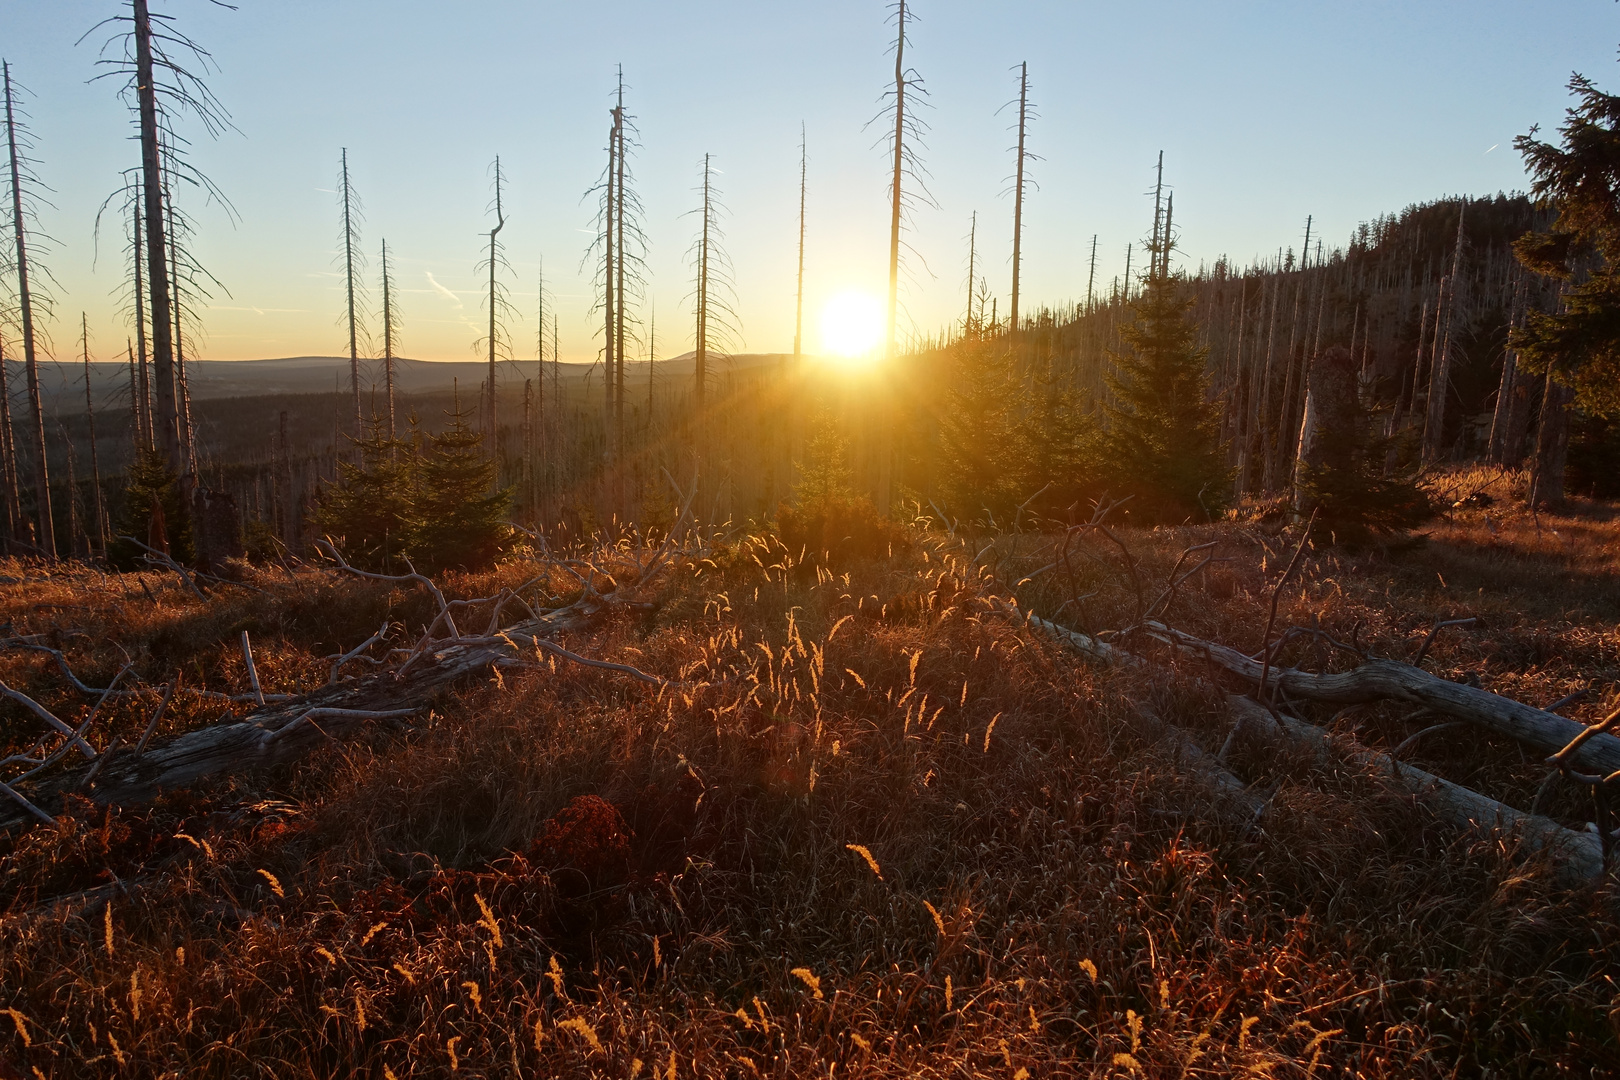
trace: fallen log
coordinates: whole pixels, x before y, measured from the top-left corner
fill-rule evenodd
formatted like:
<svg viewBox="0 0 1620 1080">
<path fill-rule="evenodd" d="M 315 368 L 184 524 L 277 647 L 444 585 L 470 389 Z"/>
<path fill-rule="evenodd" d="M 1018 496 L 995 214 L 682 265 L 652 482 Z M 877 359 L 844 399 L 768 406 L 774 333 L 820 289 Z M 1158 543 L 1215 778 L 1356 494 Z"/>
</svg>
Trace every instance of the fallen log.
<svg viewBox="0 0 1620 1080">
<path fill-rule="evenodd" d="M 1174 761 L 1239 810 L 1246 821 L 1252 822 L 1263 813 L 1266 800 L 1234 774 L 1214 755 L 1204 750 L 1186 729 L 1166 722 L 1160 717 L 1152 716 L 1162 729 L 1161 744 Z"/>
<path fill-rule="evenodd" d="M 1518 739 L 1552 754 L 1562 749 L 1586 729 L 1580 722 L 1465 684 L 1452 682 L 1396 660 L 1374 659 L 1346 672 L 1321 674 L 1271 666 L 1268 680 L 1290 697 L 1343 705 L 1390 699 L 1423 706 L 1441 714 L 1456 717 Z M 1146 633 L 1188 655 L 1199 657 L 1258 686 L 1264 665 L 1231 647 L 1205 640 L 1150 620 L 1142 624 Z M 1620 738 L 1604 733 L 1593 736 L 1580 746 L 1572 762 L 1604 776 L 1620 768 Z"/>
<path fill-rule="evenodd" d="M 1546 854 L 1553 861 L 1558 878 L 1565 883 L 1587 882 L 1602 877 L 1605 867 L 1601 842 L 1595 835 L 1573 831 L 1544 816 L 1527 813 L 1346 739 L 1337 739 L 1324 728 L 1268 709 L 1249 698 L 1207 686 L 1212 694 L 1221 694 L 1240 723 L 1264 742 L 1306 752 L 1323 763 L 1341 758 L 1386 779 L 1424 801 L 1443 818 L 1463 827 L 1502 831 L 1516 836 L 1530 850 Z M 1001 609 L 1046 632 L 1052 638 L 1093 660 L 1143 671 L 1153 666 L 1144 658 L 1117 646 L 1068 629 L 1032 614 L 1005 606 Z M 1225 777 L 1232 777 L 1217 757 L 1202 753 L 1184 732 L 1172 731 L 1173 745 L 1179 745 L 1189 766 L 1226 794 L 1252 807 L 1255 796 L 1236 791 Z M 1258 684 L 1260 664 L 1251 661 L 1254 681 Z M 1189 744 L 1196 753 L 1185 753 Z M 1225 650 L 1247 660 L 1234 650 Z"/>
<path fill-rule="evenodd" d="M 221 721 L 134 754 L 124 754 L 104 767 L 82 794 L 101 804 L 133 805 L 153 799 L 162 791 L 179 788 L 211 775 L 265 767 L 294 760 L 337 733 L 371 720 L 406 716 L 426 708 L 439 690 L 464 678 L 490 669 L 503 660 L 533 657 L 552 635 L 588 627 L 615 602 L 612 597 L 591 596 L 571 605 L 515 625 L 489 637 L 441 639 L 427 644 L 404 671 L 387 671 L 321 687 L 313 691 L 252 709 L 239 719 L 226 715 Z M 27 799 L 41 810 L 60 802 L 61 796 L 78 788 L 84 777 L 83 769 L 58 774 L 34 787 Z M 35 819 L 22 805 L 4 805 L 0 807 L 0 828 L 11 828 Z"/>
<path fill-rule="evenodd" d="M 1458 824 L 1490 830 L 1499 829 L 1516 835 L 1532 851 L 1546 852 L 1556 863 L 1560 878 L 1568 882 L 1595 880 L 1605 872 L 1601 841 L 1596 835 L 1573 831 L 1544 816 L 1523 812 L 1482 794 L 1345 739 L 1337 739 L 1325 729 L 1279 712 L 1275 714 L 1248 698 L 1233 694 L 1228 699 L 1240 720 L 1254 733 L 1271 744 L 1288 743 L 1326 762 L 1336 756 L 1392 782 L 1424 800 L 1443 817 Z"/>
</svg>

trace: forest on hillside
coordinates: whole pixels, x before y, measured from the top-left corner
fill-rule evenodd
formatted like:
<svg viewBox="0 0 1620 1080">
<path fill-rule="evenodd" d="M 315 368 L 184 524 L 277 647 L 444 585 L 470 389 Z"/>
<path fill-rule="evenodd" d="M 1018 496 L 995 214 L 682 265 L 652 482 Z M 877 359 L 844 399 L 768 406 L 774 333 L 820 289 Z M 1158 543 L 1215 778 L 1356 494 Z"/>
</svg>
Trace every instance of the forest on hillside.
<svg viewBox="0 0 1620 1080">
<path fill-rule="evenodd" d="M 918 156 L 920 76 L 905 63 L 906 8 L 896 7 L 896 76 L 885 96 L 892 156 L 889 305 L 881 363 L 862 370 L 829 365 L 801 353 L 805 166 L 800 164 L 799 327 L 792 354 L 732 362 L 736 316 L 715 174 L 705 158 L 692 252 L 694 350 L 682 360 L 654 363 L 656 325 L 643 322 L 645 239 L 633 160 L 638 138 L 620 74 L 600 181 L 592 190 L 600 360 L 582 375 L 559 359 L 557 313 L 541 280 L 533 357 L 512 340 L 501 168 L 497 160 L 484 258 L 484 378 L 447 396 L 395 387 L 399 302 L 386 239 L 369 283 L 357 199 L 344 150 L 338 187 L 350 384 L 332 395 L 193 401 L 186 374 L 208 298 L 221 286 L 191 255 L 194 220 L 178 196 L 211 183 L 190 164 L 180 124 L 217 133 L 227 116 L 202 79 L 201 46 L 135 1 L 111 26 L 142 155 L 103 210 L 108 225 L 121 217 L 131 338 L 124 386 L 94 394 L 88 324 L 80 327 L 82 410 L 67 392 L 43 402 L 37 323 L 52 313 L 47 270 L 29 250 L 39 148 L 16 112 L 7 68 L 10 217 L 5 332 L 0 339 L 0 470 L 6 542 L 17 552 L 105 555 L 114 535 L 149 534 L 152 484 L 172 486 L 169 530 L 187 530 L 205 494 L 227 532 L 226 552 L 246 550 L 237 534 L 271 537 L 296 554 L 342 522 L 319 508 L 363 470 L 364 444 L 384 437 L 420 450 L 461 411 L 517 521 L 568 544 L 605 528 L 629 532 L 668 525 L 675 491 L 696 486 L 696 517 L 707 524 L 775 520 L 805 476 L 838 475 L 847 496 L 868 499 L 879 517 L 927 513 L 942 521 L 1073 520 L 1098 498 L 1136 493 L 1125 513 L 1141 520 L 1210 521 L 1245 502 L 1295 498 L 1314 364 L 1338 348 L 1351 356 L 1361 458 L 1377 443 L 1379 481 L 1397 483 L 1445 463 L 1531 464 L 1533 501 L 1556 503 L 1569 491 L 1612 495 L 1620 456 L 1613 424 L 1592 394 L 1577 402 L 1557 364 L 1524 346 L 1537 319 L 1557 315 L 1588 266 L 1574 249 L 1564 255 L 1575 276 L 1515 253 L 1527 238 L 1563 235 L 1546 193 L 1442 198 L 1367 221 L 1348 238 L 1324 237 L 1306 220 L 1299 242 L 1251 264 L 1181 265 L 1178 223 L 1161 153 L 1151 216 L 1121 275 L 1098 282 L 1094 240 L 1085 295 L 1059 308 L 1019 309 L 1029 68 L 1018 68 L 1011 303 L 991 289 L 975 220 L 960 320 L 930 333 L 905 331 L 896 306 L 909 201 L 927 196 Z M 1124 431 L 1134 421 L 1196 439 L 1157 447 L 1199 475 L 1195 489 L 1167 495 L 1147 447 L 1164 433 Z M 1149 384 L 1179 364 L 1186 382 L 1172 392 Z M 1121 437 L 1141 444 L 1121 458 Z"/>
<path fill-rule="evenodd" d="M 1244 498 L 1263 498 L 1289 490 L 1311 359 L 1336 346 L 1351 351 L 1365 410 L 1387 440 L 1391 472 L 1439 462 L 1485 461 L 1512 469 L 1537 458 L 1547 381 L 1522 371 L 1508 334 L 1532 313 L 1555 308 L 1559 282 L 1527 272 L 1512 252 L 1513 242 L 1551 220 L 1524 195 L 1436 201 L 1370 222 L 1341 246 L 1317 238 L 1251 267 L 1218 264 L 1171 274 L 1204 357 L 1207 399 L 1218 414 L 1219 447 L 1230 480 L 1186 516 L 1205 521 Z M 811 461 L 808 432 L 830 423 L 842 438 L 853 491 L 876 495 L 878 426 L 891 428 L 898 499 L 957 518 L 1000 517 L 1042 491 L 1032 511 L 1063 520 L 1122 481 L 1084 455 L 1085 432 L 1107 424 L 1108 381 L 1149 281 L 1114 282 L 1061 310 L 1036 310 L 1014 328 L 996 314 L 983 281 L 965 298 L 962 324 L 904 349 L 884 385 L 891 412 L 875 413 L 871 375 L 833 371 L 816 360 L 783 356 L 733 369 L 722 355 L 709 375 L 708 520 L 771 520 Z M 212 399 L 194 404 L 201 475 L 210 486 L 231 494 L 246 524 L 263 522 L 299 551 L 310 541 L 309 508 L 355 451 L 346 394 Z M 534 374 L 499 385 L 498 484 L 514 489 L 515 509 L 526 524 L 584 535 L 605 516 L 603 463 L 609 399 L 599 372 L 560 375 L 552 360 L 528 362 Z M 694 467 L 689 431 L 694 395 L 688 360 L 639 365 L 641 385 L 628 385 L 623 436 L 627 491 L 620 519 L 657 526 L 669 513 L 668 469 L 684 479 Z M 90 458 L 89 423 L 96 419 L 107 466 L 100 495 L 110 520 L 124 513 L 124 474 L 141 441 L 128 405 L 114 412 L 60 414 L 56 475 L 66 476 L 68 451 L 80 464 Z M 1620 453 L 1609 421 L 1574 412 L 1565 475 L 1572 491 L 1612 496 Z M 457 407 L 451 393 L 398 393 L 396 411 L 428 433 L 440 430 Z M 93 480 L 80 476 L 75 497 L 56 500 L 61 528 L 92 520 Z M 944 420 L 968 413 L 983 416 L 975 430 Z M 24 486 L 17 505 L 31 506 Z"/>
</svg>

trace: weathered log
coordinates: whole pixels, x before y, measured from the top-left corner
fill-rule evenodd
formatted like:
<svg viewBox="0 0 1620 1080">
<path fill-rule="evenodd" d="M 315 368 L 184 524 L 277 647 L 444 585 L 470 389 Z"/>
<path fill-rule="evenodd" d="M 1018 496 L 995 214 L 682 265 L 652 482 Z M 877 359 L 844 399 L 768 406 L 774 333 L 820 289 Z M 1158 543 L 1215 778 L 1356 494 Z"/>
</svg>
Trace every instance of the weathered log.
<svg viewBox="0 0 1620 1080">
<path fill-rule="evenodd" d="M 1203 750 L 1188 731 L 1153 714 L 1151 719 L 1161 727 L 1161 741 L 1173 758 L 1202 780 L 1213 790 L 1235 803 L 1251 816 L 1259 814 L 1264 801 L 1239 778 L 1229 771 L 1219 759 Z M 1112 666 L 1143 670 L 1150 665 L 1141 657 L 1012 606 L 997 602 L 997 607 L 1005 613 L 1036 626 L 1060 642 L 1094 660 Z"/>
<path fill-rule="evenodd" d="M 1573 831 L 1544 816 L 1527 813 L 1415 767 L 1398 762 L 1390 756 L 1343 739 L 1335 739 L 1326 729 L 1281 713 L 1274 714 L 1249 698 L 1233 695 L 1228 698 L 1236 715 L 1249 730 L 1271 744 L 1285 743 L 1309 752 L 1324 762 L 1338 756 L 1412 792 L 1443 817 L 1461 825 L 1514 832 L 1529 849 L 1551 855 L 1563 881 L 1588 881 L 1600 877 L 1605 869 L 1601 844 L 1598 836 Z"/>
<path fill-rule="evenodd" d="M 1343 673 L 1312 673 L 1290 668 L 1271 668 L 1270 679 L 1285 695 L 1333 704 L 1354 704 L 1382 700 L 1395 700 L 1418 705 L 1483 726 L 1554 754 L 1567 745 L 1586 728 L 1579 722 L 1485 690 L 1446 680 L 1408 664 L 1377 658 Z M 1187 654 L 1204 658 L 1218 667 L 1258 684 L 1262 676 L 1262 664 L 1234 649 L 1152 622 L 1143 624 L 1149 634 Z M 1605 775 L 1620 768 L 1620 738 L 1601 733 L 1584 743 L 1573 762 Z"/>
<path fill-rule="evenodd" d="M 1204 751 L 1189 731 L 1156 718 L 1162 726 L 1161 743 L 1179 765 L 1225 799 L 1236 806 L 1250 823 L 1263 812 L 1266 800 L 1234 774 L 1214 755 Z"/>
<path fill-rule="evenodd" d="M 503 659 L 534 656 L 537 643 L 558 633 L 588 627 L 610 604 L 611 598 L 592 597 L 508 628 L 498 636 L 443 640 L 430 644 L 402 675 L 392 670 L 346 682 L 325 685 L 311 692 L 254 708 L 240 719 L 230 717 L 148 749 L 142 754 L 124 754 L 103 768 L 83 794 L 102 804 L 132 805 L 151 800 L 162 791 L 183 787 L 207 776 L 271 766 L 296 759 L 339 732 L 363 723 L 366 716 L 404 714 L 426 707 L 439 690 L 463 678 L 487 670 Z M 83 779 L 83 769 L 55 776 L 29 792 L 29 800 L 42 809 L 55 806 L 66 792 L 75 790 Z M 34 820 L 21 806 L 0 806 L 0 828 L 10 828 Z"/>
<path fill-rule="evenodd" d="M 1516 835 L 1527 848 L 1550 856 L 1560 880 L 1571 883 L 1594 880 L 1605 872 L 1600 838 L 1571 830 L 1544 816 L 1524 812 L 1412 766 L 1401 764 L 1385 754 L 1333 736 L 1326 729 L 1266 708 L 1242 695 L 1224 694 L 1228 706 L 1249 732 L 1274 746 L 1281 744 L 1307 752 L 1324 764 L 1339 757 L 1394 782 L 1425 802 L 1442 817 L 1465 828 L 1499 829 Z M 1019 610 L 1016 614 L 1067 646 L 1092 659 L 1112 665 L 1142 670 L 1152 666 L 1141 656 Z M 1258 809 L 1253 792 L 1233 789 L 1221 774 L 1236 781 L 1217 758 L 1203 753 L 1183 732 L 1172 730 L 1172 745 L 1179 745 L 1188 764 L 1217 788 Z M 1255 668 L 1249 676 L 1258 683 L 1260 664 L 1236 654 Z M 1223 693 L 1216 687 L 1208 687 L 1213 694 Z"/>
</svg>

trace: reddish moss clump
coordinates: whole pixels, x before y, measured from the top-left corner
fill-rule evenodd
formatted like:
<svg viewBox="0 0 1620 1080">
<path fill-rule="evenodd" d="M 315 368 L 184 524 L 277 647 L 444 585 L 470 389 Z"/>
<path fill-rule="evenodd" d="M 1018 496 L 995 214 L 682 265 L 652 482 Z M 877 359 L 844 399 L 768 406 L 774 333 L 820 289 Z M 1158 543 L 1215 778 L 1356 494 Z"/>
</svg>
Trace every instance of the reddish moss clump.
<svg viewBox="0 0 1620 1080">
<path fill-rule="evenodd" d="M 584 795 L 573 798 L 567 806 L 547 820 L 540 835 L 531 847 L 531 861 L 554 871 L 573 870 L 583 876 L 590 886 L 600 887 L 623 879 L 628 872 L 630 852 L 630 831 L 622 815 L 613 804 L 596 795 Z"/>
</svg>

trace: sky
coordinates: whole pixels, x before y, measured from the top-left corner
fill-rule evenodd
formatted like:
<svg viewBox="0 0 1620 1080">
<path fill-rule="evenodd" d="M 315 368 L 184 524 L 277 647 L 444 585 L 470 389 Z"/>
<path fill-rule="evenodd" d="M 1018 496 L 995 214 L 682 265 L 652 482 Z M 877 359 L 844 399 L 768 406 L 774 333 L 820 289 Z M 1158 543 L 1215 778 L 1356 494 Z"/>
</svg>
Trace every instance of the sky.
<svg viewBox="0 0 1620 1080">
<path fill-rule="evenodd" d="M 179 198 L 197 223 L 194 252 L 225 288 L 203 307 L 197 352 L 208 360 L 346 354 L 337 175 L 343 147 L 365 209 L 361 239 L 375 302 L 378 246 L 387 239 L 400 295 L 402 356 L 448 360 L 475 359 L 484 302 L 478 267 L 491 225 L 491 162 L 502 159 L 514 357 L 534 358 L 541 266 L 565 361 L 593 361 L 601 349 L 587 256 L 618 66 L 640 139 L 631 163 L 644 212 L 647 289 L 638 313 L 663 358 L 692 348 L 692 249 L 702 156 L 712 154 L 739 317 L 733 351 L 791 351 L 793 339 L 801 124 L 808 151 L 804 351 L 823 349 L 822 311 L 850 309 L 848 293 L 885 294 L 889 211 L 880 97 L 894 73 L 885 0 L 714 0 L 559 3 L 524 0 L 239 0 L 234 11 L 205 0 L 150 0 L 213 55 L 209 84 L 235 125 L 217 140 L 186 120 L 193 160 L 231 201 L 235 215 L 187 190 Z M 1151 228 L 1154 165 L 1162 149 L 1185 269 L 1225 255 L 1241 263 L 1301 242 L 1308 214 L 1315 234 L 1341 245 L 1360 221 L 1446 195 L 1522 190 L 1527 184 L 1513 137 L 1561 122 L 1572 71 L 1619 88 L 1620 8 L 1610 0 L 1370 0 L 1353 4 L 916 0 L 907 58 L 926 88 L 928 203 L 912 215 L 902 294 L 904 328 L 936 333 L 965 310 L 969 223 L 976 211 L 980 267 L 1004 314 L 1010 289 L 1016 66 L 1027 61 L 1033 105 L 1021 292 L 1025 309 L 1085 298 L 1094 235 L 1100 293 Z M 92 81 L 117 0 L 0 0 L 0 47 L 21 86 L 49 204 L 39 207 L 40 262 L 55 278 L 48 336 L 56 359 L 75 359 L 82 311 L 96 359 L 121 355 L 132 324 L 117 295 L 128 268 L 118 224 L 95 216 L 139 152 L 113 80 Z"/>
</svg>

